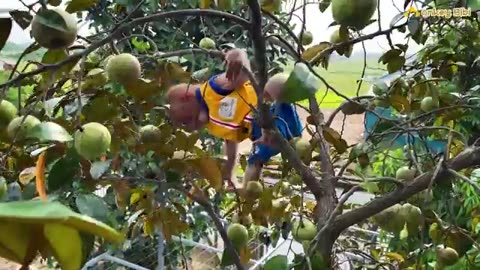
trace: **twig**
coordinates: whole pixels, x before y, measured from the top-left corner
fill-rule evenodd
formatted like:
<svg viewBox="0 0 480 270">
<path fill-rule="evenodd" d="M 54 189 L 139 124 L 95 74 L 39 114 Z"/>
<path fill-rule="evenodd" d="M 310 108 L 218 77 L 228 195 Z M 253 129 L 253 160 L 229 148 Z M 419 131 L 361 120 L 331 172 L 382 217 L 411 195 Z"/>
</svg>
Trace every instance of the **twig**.
<svg viewBox="0 0 480 270">
<path fill-rule="evenodd" d="M 468 178 L 466 176 L 462 175 L 454 170 L 450 169 L 448 169 L 448 172 L 452 174 L 457 177 L 473 186 L 477 192 L 477 195 L 480 195 L 480 186 L 479 186 Z"/>
</svg>

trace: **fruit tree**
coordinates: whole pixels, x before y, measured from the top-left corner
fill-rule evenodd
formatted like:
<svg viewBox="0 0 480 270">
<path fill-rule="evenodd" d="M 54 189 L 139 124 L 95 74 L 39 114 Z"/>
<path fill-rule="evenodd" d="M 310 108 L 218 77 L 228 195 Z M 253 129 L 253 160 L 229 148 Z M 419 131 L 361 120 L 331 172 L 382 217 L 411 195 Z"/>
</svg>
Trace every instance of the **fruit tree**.
<svg viewBox="0 0 480 270">
<path fill-rule="evenodd" d="M 290 262 L 285 255 L 274 256 L 265 263 L 264 269 L 335 269 L 339 264 L 337 254 L 347 250 L 363 256 L 363 261 L 351 261 L 356 269 L 478 269 L 480 265 L 479 229 L 480 221 L 479 179 L 480 149 L 478 142 L 479 79 L 480 27 L 476 11 L 480 6 L 479 1 L 396 1 L 400 9 L 387 28 L 380 25 L 382 0 L 341 0 L 295 1 L 293 9 L 287 9 L 286 1 L 176 0 L 40 0 L 24 6 L 29 10 L 11 12 L 11 18 L 0 19 L 0 48 L 4 47 L 14 22 L 30 31 L 34 42 L 25 50 L 0 86 L 0 233 L 0 256 L 27 267 L 36 257 L 52 258 L 64 269 L 79 269 L 96 252 L 117 247 L 126 239 L 151 238 L 159 230 L 169 244 L 174 235 L 197 239 L 219 233 L 225 246 L 221 264 L 247 270 L 252 253 L 248 244 L 253 238 L 274 246 L 279 238 L 291 236 L 305 248 Z M 275 177 L 267 170 L 259 181 L 249 183 L 244 192 L 225 192 L 222 176 L 221 141 L 201 131 L 189 133 L 172 126 L 167 117 L 164 94 L 175 82 L 198 83 L 221 71 L 224 48 L 246 48 L 254 71 L 249 75 L 260 100 L 255 119 L 263 129 L 272 134 L 282 156 L 270 163 L 282 172 Z M 347 96 L 316 72 L 321 69 L 328 70 L 332 54 L 350 59 L 354 48 L 368 49 L 361 43 L 374 38 L 386 38 L 390 48 L 377 60 L 394 79 L 386 82 L 379 80 L 372 83 L 372 95 L 359 95 L 364 78 L 359 78 L 357 95 Z M 274 117 L 263 102 L 263 88 L 268 78 L 284 70 L 290 73 L 283 98 L 308 103 L 305 132 L 312 136 L 286 141 L 272 124 Z M 346 116 L 364 114 L 375 115 L 379 120 L 360 143 L 349 145 L 342 137 L 343 132 L 332 128 L 333 118 L 341 112 Z M 315 40 L 311 29 L 293 24 L 292 17 L 302 11 L 304 21 L 307 7 L 331 14 L 334 33 L 324 41 Z M 417 10 L 471 8 L 464 17 L 417 16 L 403 13 L 411 7 Z M 345 99 L 327 119 L 315 94 L 320 89 Z M 378 228 L 380 233 L 374 244 L 366 245 L 349 237 L 353 225 L 363 228 Z M 371 193 L 374 199 L 363 205 L 348 204 L 347 200 L 357 192 Z M 421 50 L 407 57 L 411 41 L 421 45 Z M 34 52 L 41 52 L 42 58 L 37 61 L 23 59 Z M 391 35 L 405 35 L 404 42 L 392 43 Z M 178 258 L 167 257 L 172 269 L 178 269 Z M 431 140 L 442 142 L 441 150 L 430 148 Z M 107 188 L 103 198 L 93 193 L 100 187 Z M 380 108 L 391 109 L 390 118 L 379 113 Z M 80 24 L 89 26 L 89 34 L 82 35 Z M 245 157 L 240 157 L 239 171 L 245 168 Z M 266 177 L 275 179 L 273 185 L 266 185 Z M 125 258 L 136 251 L 127 250 Z M 339 197 L 336 189 L 345 190 Z"/>
</svg>

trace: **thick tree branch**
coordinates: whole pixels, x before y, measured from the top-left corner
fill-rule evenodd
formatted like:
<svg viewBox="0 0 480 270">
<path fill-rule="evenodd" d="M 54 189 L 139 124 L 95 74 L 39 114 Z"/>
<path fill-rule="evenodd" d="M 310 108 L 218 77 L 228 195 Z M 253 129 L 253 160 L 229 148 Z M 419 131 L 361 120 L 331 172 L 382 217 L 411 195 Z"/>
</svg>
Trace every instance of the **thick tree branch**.
<svg viewBox="0 0 480 270">
<path fill-rule="evenodd" d="M 393 192 L 382 197 L 374 200 L 363 206 L 348 212 L 339 216 L 331 226 L 335 231 L 336 233 L 340 233 L 347 228 L 368 218 L 391 206 L 392 206 L 428 188 L 434 172 L 429 172 L 418 177 L 410 183 L 401 188 L 398 189 Z M 473 148 L 468 148 L 451 160 L 446 163 L 447 168 L 452 169 L 456 171 L 478 165 L 480 165 L 480 147 Z M 444 173 L 438 173 L 440 178 Z"/>
<path fill-rule="evenodd" d="M 5 91 L 7 87 L 16 83 L 28 77 L 36 75 L 46 71 L 54 70 L 58 69 L 64 65 L 77 61 L 100 47 L 110 43 L 115 37 L 125 29 L 137 25 L 168 18 L 175 18 L 193 16 L 204 16 L 221 17 L 226 18 L 241 25 L 246 28 L 250 28 L 250 23 L 246 20 L 238 16 L 228 13 L 214 10 L 202 9 L 190 9 L 186 10 L 179 10 L 163 12 L 140 18 L 135 19 L 120 25 L 105 38 L 90 45 L 88 48 L 83 51 L 75 53 L 59 63 L 51 65 L 44 65 L 39 68 L 29 72 L 23 73 L 12 79 L 11 79 L 4 83 L 0 84 L 0 88 Z"/>
<path fill-rule="evenodd" d="M 250 30 L 250 34 L 253 40 L 254 54 L 257 64 L 259 83 L 260 88 L 263 89 L 267 81 L 268 77 L 266 62 L 267 62 L 266 55 L 266 47 L 265 38 L 262 32 L 262 20 L 261 9 L 257 0 L 248 0 L 248 4 L 250 8 L 251 19 Z"/>
</svg>

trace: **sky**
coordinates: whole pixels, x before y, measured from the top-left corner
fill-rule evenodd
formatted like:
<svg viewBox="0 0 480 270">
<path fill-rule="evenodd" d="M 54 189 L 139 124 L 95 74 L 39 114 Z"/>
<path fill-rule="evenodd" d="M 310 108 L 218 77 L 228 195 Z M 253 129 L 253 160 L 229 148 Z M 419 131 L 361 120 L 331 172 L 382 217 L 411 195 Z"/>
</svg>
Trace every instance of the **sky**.
<svg viewBox="0 0 480 270">
<path fill-rule="evenodd" d="M 314 44 L 323 41 L 328 41 L 331 33 L 335 30 L 335 27 L 328 27 L 333 21 L 331 13 L 331 8 L 329 8 L 323 13 L 319 12 L 318 3 L 308 5 L 306 9 L 306 29 L 312 33 L 314 37 Z M 392 19 L 400 12 L 399 9 L 402 8 L 403 0 L 383 0 L 380 5 L 382 29 L 387 29 Z M 365 46 L 368 52 L 378 53 L 386 51 L 389 49 L 388 43 L 384 35 L 371 40 L 365 41 Z M 15 24 L 13 30 L 10 35 L 9 41 L 17 43 L 27 43 L 32 41 L 27 31 L 23 31 L 19 26 Z M 17 9 L 25 9 L 19 0 L 0 0 L 0 17 L 9 16 L 7 11 Z M 404 43 L 406 34 L 395 32 L 391 35 L 393 43 Z M 303 17 L 301 9 L 294 13 L 299 17 L 293 16 L 292 21 L 298 25 L 294 32 L 299 33 L 301 27 L 299 18 Z M 368 34 L 378 31 L 378 23 L 376 22 L 363 29 L 363 34 Z M 420 47 L 413 41 L 409 43 L 409 53 L 417 51 Z M 89 29 L 85 26 L 80 28 L 80 34 L 84 35 L 88 33 Z M 358 44 L 354 48 L 354 53 L 363 51 L 362 46 Z M 286 8 L 292 7 L 294 1 L 288 0 L 286 4 Z M 28 4 L 36 0 L 23 0 Z M 377 18 L 376 12 L 373 18 Z M 295 1 L 299 3 L 304 1 Z M 396 6 L 392 3 L 395 2 Z M 64 0 L 63 2 L 68 2 Z"/>
</svg>

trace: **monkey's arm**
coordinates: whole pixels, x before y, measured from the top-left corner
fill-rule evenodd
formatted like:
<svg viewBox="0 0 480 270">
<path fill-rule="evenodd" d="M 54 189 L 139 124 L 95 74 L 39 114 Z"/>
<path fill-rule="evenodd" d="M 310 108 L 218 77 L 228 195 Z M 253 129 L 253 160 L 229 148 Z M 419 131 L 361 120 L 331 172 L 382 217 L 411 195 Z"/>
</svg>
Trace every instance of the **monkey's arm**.
<svg viewBox="0 0 480 270">
<path fill-rule="evenodd" d="M 240 87 L 249 80 L 248 75 L 243 71 L 243 67 L 250 71 L 251 67 L 246 51 L 241 49 L 233 49 L 227 53 L 225 57 L 226 69 L 223 73 L 216 77 L 215 82 L 219 85 L 224 89 L 232 90 L 232 91 Z"/>
<path fill-rule="evenodd" d="M 224 168 L 225 176 L 231 180 L 232 180 L 233 176 L 233 172 L 236 162 L 236 160 L 238 152 L 238 143 L 233 141 L 225 140 L 225 149 L 227 157 L 227 161 Z"/>
</svg>

